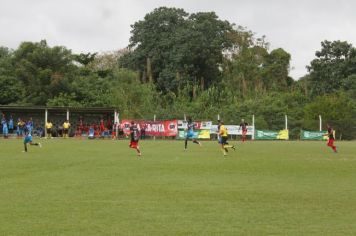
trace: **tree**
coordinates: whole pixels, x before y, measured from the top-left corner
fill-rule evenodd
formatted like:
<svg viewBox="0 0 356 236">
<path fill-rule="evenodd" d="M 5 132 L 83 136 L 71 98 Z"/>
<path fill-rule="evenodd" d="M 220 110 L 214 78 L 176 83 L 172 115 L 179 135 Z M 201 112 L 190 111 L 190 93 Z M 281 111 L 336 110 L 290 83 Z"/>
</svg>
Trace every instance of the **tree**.
<svg viewBox="0 0 356 236">
<path fill-rule="evenodd" d="M 178 48 L 178 53 L 183 56 L 180 68 L 182 73 L 186 73 L 198 83 L 200 88 L 203 90 L 218 82 L 221 77 L 221 73 L 220 68 L 223 62 L 223 52 L 231 47 L 232 44 L 228 37 L 228 33 L 232 31 L 232 25 L 227 21 L 223 21 L 219 19 L 215 12 L 200 12 L 190 15 L 188 22 L 188 28 L 180 35 L 186 42 L 184 46 Z"/>
<path fill-rule="evenodd" d="M 240 27 L 231 32 L 229 36 L 233 42 L 232 50 L 227 52 L 227 56 L 223 67 L 224 73 L 224 82 L 226 86 L 236 91 L 237 96 L 244 98 L 265 93 L 268 91 L 288 91 L 293 83 L 293 79 L 288 76 L 291 56 L 284 50 L 280 48 L 273 50 L 269 53 L 268 48 L 269 44 L 266 42 L 264 37 L 255 39 L 254 34 L 244 28 Z"/>
<path fill-rule="evenodd" d="M 3 75 L 0 75 L 0 105 L 16 104 L 22 97 L 24 92 L 23 87 L 20 81 L 18 81 L 15 77 Z"/>
<path fill-rule="evenodd" d="M 83 54 L 85 53 L 79 53 L 81 54 L 77 54 L 73 55 L 73 59 L 84 66 L 86 66 L 90 63 L 93 62 L 97 54 L 98 53 L 89 53 Z"/>
<path fill-rule="evenodd" d="M 293 83 L 293 79 L 289 75 L 289 69 L 290 65 L 291 55 L 281 48 L 273 50 L 267 55 L 265 64 L 262 65 L 265 70 L 263 74 L 265 88 L 270 90 L 285 91 L 290 87 L 291 87 Z"/>
<path fill-rule="evenodd" d="M 15 66 L 15 76 L 23 83 L 25 92 L 24 97 L 24 102 L 36 105 L 44 105 L 49 98 L 52 98 L 62 92 L 66 92 L 71 75 L 75 71 L 76 67 L 72 63 L 72 55 L 70 50 L 60 46 L 56 46 L 52 48 L 48 46 L 45 40 L 43 40 L 38 43 L 26 42 L 21 43 L 18 49 L 14 51 L 14 56 L 13 58 Z"/>
<path fill-rule="evenodd" d="M 356 78 L 350 75 L 356 74 L 356 49 L 352 45 L 345 41 L 333 41 L 333 42 L 325 40 L 321 44 L 322 47 L 321 50 L 316 52 L 315 54 L 317 58 L 313 60 L 308 67 L 310 75 L 310 88 L 312 96 L 321 95 L 335 92 L 341 88 L 346 84 L 350 83 Z"/>
<path fill-rule="evenodd" d="M 174 61 L 174 55 L 172 53 L 176 47 L 177 41 L 177 36 L 186 25 L 186 18 L 190 15 L 182 9 L 162 7 L 160 7 L 145 16 L 143 20 L 137 22 L 132 26 L 129 48 L 134 49 L 130 54 L 123 58 L 124 64 L 126 63 L 128 67 L 140 71 L 143 83 L 148 80 L 152 82 L 157 79 L 162 71 L 170 66 Z"/>
<path fill-rule="evenodd" d="M 13 104 L 17 102 L 22 98 L 24 92 L 23 87 L 21 81 L 17 79 L 14 75 L 14 69 L 15 71 L 14 63 L 12 59 L 13 55 L 13 51 L 8 49 L 4 47 L 0 47 L 0 104 L 2 105 Z"/>
<path fill-rule="evenodd" d="M 324 121 L 331 124 L 337 132 L 337 136 L 341 138 L 348 139 L 355 137 L 356 132 L 355 128 L 356 124 L 356 104 L 355 100 L 351 98 L 347 93 L 340 91 L 336 92 L 338 93 L 326 95 L 322 95 L 317 97 L 310 103 L 305 106 L 304 111 L 305 112 L 304 119 L 307 121 L 314 120 L 318 120 L 318 116 L 321 115 Z"/>
<path fill-rule="evenodd" d="M 190 15 L 181 9 L 161 7 L 146 15 L 144 20 L 136 22 L 132 27 L 130 42 L 129 47 L 133 50 L 120 60 L 121 64 L 129 68 L 140 71 L 141 77 L 143 82 L 148 81 L 154 82 L 159 90 L 164 92 L 173 91 L 177 93 L 182 86 L 188 86 L 192 88 L 192 95 L 196 95 L 196 89 L 198 86 L 202 89 L 208 88 L 211 85 L 220 77 L 219 67 L 222 63 L 222 51 L 230 46 L 227 34 L 232 28 L 229 22 L 220 20 L 214 12 L 202 13 L 198 13 Z"/>
</svg>

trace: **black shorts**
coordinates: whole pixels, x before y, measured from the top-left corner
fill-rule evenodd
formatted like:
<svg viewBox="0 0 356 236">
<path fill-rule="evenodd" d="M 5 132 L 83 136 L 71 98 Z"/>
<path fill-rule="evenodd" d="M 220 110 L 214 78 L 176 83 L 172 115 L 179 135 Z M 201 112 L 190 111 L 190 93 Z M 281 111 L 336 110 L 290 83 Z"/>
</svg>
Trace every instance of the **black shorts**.
<svg viewBox="0 0 356 236">
<path fill-rule="evenodd" d="M 52 133 L 52 129 L 46 129 L 47 133 L 47 134 L 51 134 Z"/>
<path fill-rule="evenodd" d="M 221 144 L 224 144 L 222 145 L 227 144 L 228 137 L 221 137 Z"/>
<path fill-rule="evenodd" d="M 68 134 L 68 129 L 63 129 L 63 133 L 66 134 Z"/>
</svg>

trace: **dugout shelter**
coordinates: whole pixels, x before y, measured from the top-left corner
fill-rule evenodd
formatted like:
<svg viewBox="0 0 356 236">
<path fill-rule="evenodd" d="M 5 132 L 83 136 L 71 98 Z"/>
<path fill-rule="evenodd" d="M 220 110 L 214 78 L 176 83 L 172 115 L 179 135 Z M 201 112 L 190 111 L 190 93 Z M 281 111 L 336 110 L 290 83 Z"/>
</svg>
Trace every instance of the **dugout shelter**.
<svg viewBox="0 0 356 236">
<path fill-rule="evenodd" d="M 57 107 L 35 106 L 0 106 L 0 113 L 4 115 L 8 121 L 12 117 L 16 126 L 18 119 L 27 120 L 32 119 L 35 127 L 42 127 L 44 131 L 44 136 L 46 131 L 44 127 L 47 120 L 49 120 L 57 127 L 62 125 L 65 120 L 69 120 L 70 123 L 73 130 L 77 127 L 80 120 L 85 123 L 90 124 L 100 122 L 100 119 L 109 119 L 113 122 L 119 123 L 119 117 L 118 108 L 114 107 L 101 108 L 99 107 L 91 107 L 87 108 L 79 107 Z"/>
</svg>

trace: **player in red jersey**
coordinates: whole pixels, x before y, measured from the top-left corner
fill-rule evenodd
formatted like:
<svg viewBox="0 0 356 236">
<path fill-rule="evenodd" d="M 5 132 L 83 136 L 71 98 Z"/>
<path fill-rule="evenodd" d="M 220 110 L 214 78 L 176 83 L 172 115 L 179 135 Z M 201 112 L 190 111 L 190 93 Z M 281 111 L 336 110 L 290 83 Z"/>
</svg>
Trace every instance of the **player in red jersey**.
<svg viewBox="0 0 356 236">
<path fill-rule="evenodd" d="M 328 136 L 328 141 L 327 146 L 331 147 L 336 154 L 337 152 L 337 150 L 335 145 L 334 144 L 335 137 L 334 135 L 334 131 L 331 125 L 327 124 L 327 131 L 328 133 L 324 135 L 327 136 Z"/>
<path fill-rule="evenodd" d="M 137 150 L 138 156 L 141 156 L 141 152 L 138 144 L 139 142 L 139 131 L 137 125 L 132 120 L 130 128 L 130 132 L 131 140 L 129 146 L 129 147 Z"/>
<path fill-rule="evenodd" d="M 242 142 L 245 142 L 246 141 L 247 129 L 248 123 L 243 120 L 245 119 L 242 119 L 239 127 L 239 130 L 242 129 Z"/>
</svg>

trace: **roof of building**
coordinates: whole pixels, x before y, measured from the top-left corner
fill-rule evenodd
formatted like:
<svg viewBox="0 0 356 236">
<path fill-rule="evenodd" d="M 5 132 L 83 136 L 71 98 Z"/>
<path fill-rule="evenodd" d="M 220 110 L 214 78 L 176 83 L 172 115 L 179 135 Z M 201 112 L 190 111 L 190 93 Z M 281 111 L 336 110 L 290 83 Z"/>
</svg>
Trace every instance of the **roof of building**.
<svg viewBox="0 0 356 236">
<path fill-rule="evenodd" d="M 7 105 L 3 106 L 0 106 L 0 111 L 5 112 L 36 112 L 45 111 L 47 108 L 47 111 L 58 112 L 67 112 L 65 111 L 80 113 L 85 113 L 89 112 L 94 113 L 107 113 L 111 112 L 118 111 L 118 108 L 114 107 L 104 107 L 106 108 L 100 107 L 55 107 L 39 106 L 16 106 Z"/>
</svg>

